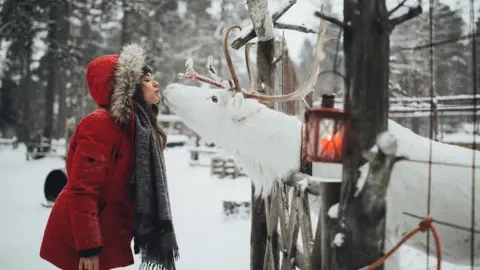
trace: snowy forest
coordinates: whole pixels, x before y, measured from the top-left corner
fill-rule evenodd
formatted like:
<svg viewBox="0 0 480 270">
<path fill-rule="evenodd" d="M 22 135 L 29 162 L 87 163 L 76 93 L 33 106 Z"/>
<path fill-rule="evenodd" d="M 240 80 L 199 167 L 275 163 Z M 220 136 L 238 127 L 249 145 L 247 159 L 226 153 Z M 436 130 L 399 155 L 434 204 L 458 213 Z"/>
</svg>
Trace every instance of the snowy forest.
<svg viewBox="0 0 480 270">
<path fill-rule="evenodd" d="M 5 269 L 51 269 L 51 265 L 38 254 L 51 208 L 62 204 L 55 201 L 73 174 L 65 170 L 70 138 L 78 123 L 96 108 L 86 82 L 86 65 L 101 55 L 118 54 L 124 45 L 135 42 L 144 47 L 162 98 L 159 124 L 165 124 L 167 134 L 165 160 L 177 235 L 181 251 L 178 269 L 262 269 L 266 262 L 276 269 L 303 264 L 299 269 L 319 269 L 310 266 L 322 264 L 322 269 L 358 269 L 375 261 L 384 262 L 384 250 L 419 224 L 419 231 L 428 231 L 433 220 L 441 235 L 443 254 L 432 248 L 437 239 L 420 236 L 400 248 L 402 269 L 429 269 L 431 259 L 438 259 L 437 269 L 465 270 L 467 262 L 478 267 L 478 246 L 480 187 L 477 180 L 480 176 L 478 153 L 480 146 L 477 105 L 480 63 L 480 43 L 475 39 L 480 32 L 480 1 L 469 0 L 83 0 L 0 0 L 0 179 L 0 196 L 6 221 L 1 229 L 0 264 Z M 204 89 L 213 86 L 185 75 L 194 68 L 199 74 L 212 77 L 220 88 L 232 77 L 231 89 Z M 318 159 L 333 141 L 334 145 L 341 141 L 342 155 L 333 162 Z M 266 95 L 287 94 L 264 107 L 258 102 L 263 89 Z M 236 83 L 223 49 L 226 43 L 240 82 Z M 263 199 L 254 198 L 254 191 L 272 189 Z M 129 269 L 139 269 L 142 254 L 138 254 Z M 125 156 L 123 151 L 110 151 L 113 161 Z M 228 95 L 227 101 L 218 103 L 217 93 Z M 314 82 L 315 74 L 332 74 L 336 72 L 345 76 L 319 76 Z M 249 78 L 246 60 L 250 63 L 255 78 Z M 330 131 L 318 123 L 335 122 Z M 246 57 L 246 44 L 251 43 L 250 57 Z M 329 110 L 343 117 L 327 117 Z M 297 89 L 295 98 L 283 98 Z M 95 219 L 100 220 L 100 203 Z M 211 101 L 222 106 L 208 107 Z M 236 25 L 242 28 L 227 32 Z"/>
<path fill-rule="evenodd" d="M 176 74 L 183 70 L 186 58 L 192 57 L 197 66 L 205 67 L 209 55 L 213 56 L 220 74 L 227 76 L 221 45 L 222 29 L 237 24 L 243 27 L 251 24 L 245 1 L 230 0 L 147 0 L 143 1 L 69 0 L 22 0 L 2 0 L 0 15 L 0 137 L 17 137 L 21 142 L 40 134 L 48 138 L 60 138 L 64 136 L 68 117 L 74 117 L 77 121 L 90 112 L 95 105 L 88 94 L 85 81 L 85 67 L 95 56 L 117 53 L 123 44 L 135 41 L 142 43 L 149 53 L 148 63 L 154 67 L 156 79 L 164 86 L 178 79 Z M 469 6 L 468 0 L 453 7 L 441 2 L 435 6 L 433 23 L 433 73 L 435 94 L 441 96 L 467 94 L 472 94 L 472 74 L 470 24 L 468 20 Z M 396 27 L 391 36 L 390 81 L 390 96 L 428 97 L 430 93 L 429 13 L 424 11 L 421 15 Z M 304 37 L 298 41 L 300 49 L 298 54 L 291 53 L 299 81 L 303 80 L 307 74 L 313 54 L 315 33 L 300 33 Z M 302 18 L 295 18 L 297 24 L 311 24 L 314 30 L 317 24 L 314 12 L 324 3 L 326 13 L 333 17 L 341 17 L 341 12 L 332 12 L 332 5 L 341 5 L 343 1 L 327 0 L 305 0 L 303 6 L 311 7 L 305 17 L 309 22 L 302 22 Z M 327 58 L 324 64 L 343 72 L 342 43 L 329 45 Z M 231 50 L 242 84 L 248 80 L 245 66 L 243 49 Z M 327 22 L 327 33 L 332 36 L 341 36 L 340 28 Z M 278 24 L 279 31 L 294 32 Z M 411 128 L 419 134 L 421 128 L 418 124 Z M 163 105 L 164 113 L 168 114 L 168 108 Z M 478 18 L 474 25 L 480 25 Z M 272 1 L 282 3 L 287 0 Z M 290 23 L 287 19 L 281 23 Z M 292 45 L 286 42 L 286 48 Z"/>
</svg>

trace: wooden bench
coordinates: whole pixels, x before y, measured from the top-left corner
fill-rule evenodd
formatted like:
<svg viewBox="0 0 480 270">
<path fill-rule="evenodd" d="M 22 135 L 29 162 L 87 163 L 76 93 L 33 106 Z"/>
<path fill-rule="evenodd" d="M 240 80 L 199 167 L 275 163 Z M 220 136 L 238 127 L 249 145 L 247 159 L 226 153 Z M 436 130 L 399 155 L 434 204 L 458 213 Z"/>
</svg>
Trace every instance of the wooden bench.
<svg viewBox="0 0 480 270">
<path fill-rule="evenodd" d="M 19 144 L 17 137 L 14 137 L 10 138 L 0 138 L 0 146 L 11 147 L 14 149 L 16 149 L 18 146 L 18 142 Z"/>
<path fill-rule="evenodd" d="M 251 211 L 251 203 L 248 201 L 238 201 L 224 200 L 223 203 L 223 211 L 224 219 L 227 220 L 235 218 L 240 219 L 248 220 L 250 219 Z"/>
<path fill-rule="evenodd" d="M 170 134 L 167 136 L 167 140 L 166 147 L 170 148 L 173 147 L 180 147 L 186 145 L 188 141 L 188 137 L 184 135 L 178 134 Z"/>
<path fill-rule="evenodd" d="M 209 166 L 210 163 L 202 160 L 200 160 L 200 155 L 202 154 L 208 157 L 219 153 L 220 149 L 212 147 L 198 146 L 194 147 L 189 147 L 188 150 L 190 153 L 190 159 L 189 164 L 192 166 Z"/>
<path fill-rule="evenodd" d="M 34 160 L 43 158 L 47 156 L 52 157 L 58 157 L 66 159 L 66 150 L 68 146 L 65 145 L 65 143 L 61 143 L 57 141 L 49 141 L 43 137 L 40 142 L 36 141 L 31 141 L 25 144 L 27 145 L 26 159 L 27 161 L 32 159 Z"/>
<path fill-rule="evenodd" d="M 216 155 L 212 157 L 211 162 L 211 175 L 218 175 L 220 179 L 221 178 L 226 178 L 224 177 L 229 176 L 234 179 L 241 176 L 245 176 L 245 174 L 242 169 L 235 162 L 233 158 L 233 157 L 228 156 Z"/>
</svg>

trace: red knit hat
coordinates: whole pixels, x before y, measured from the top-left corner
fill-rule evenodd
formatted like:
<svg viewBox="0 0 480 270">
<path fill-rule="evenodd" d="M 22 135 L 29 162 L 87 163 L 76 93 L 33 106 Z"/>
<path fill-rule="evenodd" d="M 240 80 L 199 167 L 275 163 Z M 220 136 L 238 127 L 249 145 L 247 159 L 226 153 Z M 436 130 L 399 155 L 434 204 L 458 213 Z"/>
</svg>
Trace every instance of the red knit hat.
<svg viewBox="0 0 480 270">
<path fill-rule="evenodd" d="M 130 44 L 123 47 L 120 54 L 108 55 L 97 57 L 88 64 L 86 74 L 86 79 L 91 96 L 98 105 L 110 105 L 110 112 L 112 116 L 117 122 L 124 123 L 128 122 L 130 118 L 132 98 L 143 74 L 142 68 L 145 66 L 145 53 L 143 48 L 137 44 Z M 110 96 L 110 92 L 113 86 L 113 91 Z"/>
</svg>

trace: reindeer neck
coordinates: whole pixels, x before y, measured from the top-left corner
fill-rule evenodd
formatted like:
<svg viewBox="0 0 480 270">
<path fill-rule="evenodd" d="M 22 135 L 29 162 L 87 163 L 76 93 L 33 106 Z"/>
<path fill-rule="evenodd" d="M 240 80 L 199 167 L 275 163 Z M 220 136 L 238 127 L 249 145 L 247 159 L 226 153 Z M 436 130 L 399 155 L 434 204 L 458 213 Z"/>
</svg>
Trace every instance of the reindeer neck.
<svg viewBox="0 0 480 270">
<path fill-rule="evenodd" d="M 236 148 L 237 153 L 242 156 L 260 160 L 263 164 L 276 168 L 283 166 L 286 169 L 298 166 L 300 158 L 301 138 L 301 131 L 302 123 L 294 116 L 290 116 L 280 112 L 268 109 L 264 107 L 237 122 L 236 134 L 231 134 L 231 136 L 238 136 L 241 140 L 234 140 L 241 143 Z"/>
<path fill-rule="evenodd" d="M 239 136 L 233 139 L 237 144 L 229 150 L 234 153 L 235 157 L 243 167 L 248 176 L 252 181 L 255 187 L 255 192 L 258 197 L 261 193 L 264 197 L 270 193 L 275 181 L 279 181 L 290 173 L 300 169 L 301 135 L 302 124 L 296 117 L 287 115 L 276 111 L 270 110 L 266 108 L 262 108 L 257 112 L 242 120 L 236 127 L 236 134 L 231 134 L 231 136 Z"/>
</svg>

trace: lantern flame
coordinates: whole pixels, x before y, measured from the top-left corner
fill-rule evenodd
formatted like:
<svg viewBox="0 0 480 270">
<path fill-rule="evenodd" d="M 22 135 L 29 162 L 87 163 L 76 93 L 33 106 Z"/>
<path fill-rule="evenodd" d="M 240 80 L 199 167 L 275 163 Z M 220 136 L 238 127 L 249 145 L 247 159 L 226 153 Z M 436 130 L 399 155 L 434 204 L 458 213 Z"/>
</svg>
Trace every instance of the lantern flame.
<svg viewBox="0 0 480 270">
<path fill-rule="evenodd" d="M 322 138 L 320 142 L 321 150 L 321 155 L 322 159 L 337 160 L 337 161 L 341 160 L 341 156 L 343 139 L 341 135 L 333 134 L 327 134 Z"/>
</svg>

